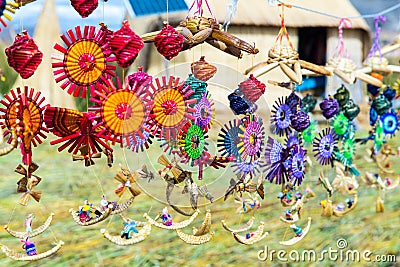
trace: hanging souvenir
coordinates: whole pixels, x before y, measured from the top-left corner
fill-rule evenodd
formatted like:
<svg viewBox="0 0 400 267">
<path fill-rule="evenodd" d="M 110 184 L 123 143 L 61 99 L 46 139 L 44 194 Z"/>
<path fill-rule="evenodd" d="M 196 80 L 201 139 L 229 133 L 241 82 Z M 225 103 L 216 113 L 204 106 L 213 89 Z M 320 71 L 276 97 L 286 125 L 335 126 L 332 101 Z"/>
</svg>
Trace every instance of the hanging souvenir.
<svg viewBox="0 0 400 267">
<path fill-rule="evenodd" d="M 94 89 L 111 77 L 115 76 L 115 72 L 116 66 L 111 65 L 110 62 L 115 61 L 115 57 L 110 56 L 112 52 L 109 47 L 104 36 L 108 33 L 103 29 L 99 29 L 96 33 L 96 27 L 92 26 L 86 26 L 82 29 L 80 26 L 76 26 L 75 33 L 72 29 L 68 30 L 66 34 L 60 36 L 66 47 L 57 43 L 53 48 L 62 54 L 53 54 L 52 57 L 55 61 L 52 65 L 56 83 L 63 83 L 59 86 L 75 97 L 79 97 L 86 98 L 88 88 L 92 97 L 94 94 Z"/>
<path fill-rule="evenodd" d="M 344 43 L 343 36 L 343 28 L 352 28 L 352 21 L 348 18 L 342 18 L 339 23 L 338 30 L 339 35 L 338 38 L 338 44 L 335 51 L 334 55 L 329 59 L 327 63 L 326 68 L 332 71 L 332 72 L 346 83 L 351 84 L 355 83 L 356 78 L 361 80 L 369 84 L 374 85 L 378 87 L 382 87 L 382 81 L 371 76 L 359 70 L 356 70 L 356 66 L 354 62 L 350 57 Z"/>
<path fill-rule="evenodd" d="M 195 78 L 196 78 L 205 82 L 212 78 L 216 73 L 218 69 L 214 66 L 205 61 L 205 57 L 201 56 L 200 60 L 195 62 L 191 63 L 191 71 Z"/>
<path fill-rule="evenodd" d="M 71 4 L 73 8 L 77 11 L 82 18 L 85 18 L 89 16 L 98 6 L 98 0 L 71 0 Z"/>
<path fill-rule="evenodd" d="M 144 46 L 143 40 L 131 29 L 129 24 L 127 20 L 122 22 L 122 26 L 119 30 L 114 32 L 111 36 L 108 43 L 110 48 L 116 57 L 118 65 L 123 68 L 128 68 L 134 61 L 138 55 L 140 51 Z"/>
<path fill-rule="evenodd" d="M 207 1 L 204 1 L 212 17 L 212 18 L 203 17 L 203 0 L 195 0 L 193 3 L 188 12 L 186 19 L 180 22 L 179 26 L 175 29 L 171 27 L 173 31 L 180 34 L 182 37 L 182 45 L 183 47 L 178 50 L 186 50 L 202 43 L 206 42 L 216 48 L 241 59 L 242 56 L 242 51 L 252 54 L 256 54 L 260 51 L 253 46 L 235 36 L 223 31 L 222 26 L 217 21 L 213 14 Z M 165 27 L 162 31 L 147 33 L 141 36 L 145 42 L 156 42 L 156 38 L 165 30 Z M 189 13 L 193 12 L 193 16 Z M 181 39 L 179 38 L 179 44 Z"/>
<path fill-rule="evenodd" d="M 106 84 L 106 86 L 100 86 L 94 91 L 94 95 L 90 100 L 95 103 L 95 106 L 89 108 L 90 111 L 100 116 L 100 123 L 94 127 L 100 127 L 98 135 L 101 136 L 106 136 L 106 140 L 112 140 L 113 143 L 120 143 L 121 148 L 125 141 L 129 147 L 131 139 L 133 139 L 133 144 L 136 144 L 135 136 L 137 135 L 142 138 L 144 138 L 143 132 L 145 131 L 150 132 L 150 128 L 144 128 L 149 118 L 149 114 L 153 106 L 152 92 L 144 87 L 137 87 L 131 88 L 127 85 L 123 89 L 119 79 L 118 78 L 116 86 L 110 79 Z"/>
<path fill-rule="evenodd" d="M 126 78 L 126 84 L 130 84 L 129 85 L 131 88 L 134 87 L 135 82 L 136 82 L 138 87 L 142 86 L 146 88 L 148 88 L 150 85 L 152 81 L 152 76 L 151 76 L 147 73 L 143 71 L 143 67 L 141 66 L 139 67 L 138 68 L 138 72 L 136 72 L 130 75 Z"/>
<path fill-rule="evenodd" d="M 165 24 L 163 28 L 154 38 L 154 43 L 159 53 L 164 56 L 167 60 L 170 60 L 178 55 L 180 51 L 181 51 L 183 47 L 184 37 L 177 31 L 171 26 L 167 24 Z"/>
<path fill-rule="evenodd" d="M 94 113 L 88 112 L 84 112 L 82 113 L 78 111 L 70 109 L 55 107 L 49 107 L 45 110 L 44 121 L 51 132 L 59 138 L 50 142 L 51 145 L 65 143 L 58 148 L 59 153 L 60 152 L 69 147 L 68 152 L 78 156 L 77 160 L 83 159 L 85 162 L 85 166 L 90 166 L 94 164 L 93 158 L 102 156 L 98 153 L 105 149 L 112 153 L 113 149 L 104 140 L 107 136 L 99 134 L 100 130 L 98 122 Z M 81 155 L 77 155 L 80 150 Z"/>
<path fill-rule="evenodd" d="M 285 25 L 284 7 L 289 7 L 285 4 L 277 4 L 282 7 L 281 16 L 281 26 L 274 45 L 268 52 L 268 58 L 266 62 L 262 62 L 246 70 L 245 74 L 252 73 L 256 78 L 274 69 L 279 66 L 283 73 L 293 82 L 297 84 L 302 84 L 302 69 L 306 69 L 318 74 L 329 76 L 333 74 L 322 66 L 321 66 L 299 59 L 299 54 L 294 48 Z M 285 35 L 287 43 L 284 45 L 283 38 Z"/>
<path fill-rule="evenodd" d="M 43 105 L 44 99 L 40 92 L 36 92 L 33 88 L 29 89 L 26 85 L 24 88 L 17 88 L 10 91 L 9 95 L 5 95 L 5 100 L 0 100 L 0 102 L 6 107 L 0 109 L 0 117 L 2 128 L 6 128 L 15 132 L 21 143 L 20 147 L 22 156 L 22 162 L 28 166 L 32 164 L 32 145 L 35 147 L 42 143 L 42 138 L 46 138 L 45 132 L 49 132 L 43 125 L 43 112 L 48 105 Z M 12 135 L 10 131 L 6 131 L 4 135 Z"/>
<path fill-rule="evenodd" d="M 162 79 L 162 84 L 157 77 L 151 86 L 154 92 L 153 98 L 154 100 L 154 105 L 149 117 L 154 125 L 153 134 L 159 137 L 164 137 L 168 140 L 177 138 L 178 132 L 187 122 L 195 120 L 193 114 L 196 110 L 189 105 L 197 103 L 195 99 L 188 99 L 193 93 L 189 86 L 184 87 L 184 83 L 181 83 L 179 78 L 177 78 L 170 76 L 167 82 L 167 77 L 163 76 Z"/>
<path fill-rule="evenodd" d="M 5 51 L 7 58 L 8 64 L 18 72 L 23 79 L 26 79 L 32 76 L 42 61 L 43 54 L 39 49 L 33 38 L 30 37 L 27 31 L 25 31 L 21 34 L 17 34 L 15 38 L 14 43 L 9 47 L 5 49 Z"/>
</svg>

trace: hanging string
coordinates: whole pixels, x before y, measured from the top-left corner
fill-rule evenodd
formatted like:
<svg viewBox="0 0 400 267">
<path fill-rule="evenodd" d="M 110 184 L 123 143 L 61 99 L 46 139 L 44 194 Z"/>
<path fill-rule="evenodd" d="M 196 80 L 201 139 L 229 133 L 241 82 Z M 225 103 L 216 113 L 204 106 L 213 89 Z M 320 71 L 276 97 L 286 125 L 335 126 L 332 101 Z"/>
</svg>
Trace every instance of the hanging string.
<svg viewBox="0 0 400 267">
<path fill-rule="evenodd" d="M 344 18 L 349 19 L 371 18 L 375 18 L 377 16 L 386 14 L 398 9 L 400 9 L 400 3 L 377 13 L 363 15 L 355 16 L 344 17 Z M 343 17 L 338 16 L 323 12 L 311 9 L 296 5 L 291 5 L 291 7 L 303 10 L 309 12 L 325 16 L 338 19 L 342 19 Z M 277 0 L 278 3 L 287 5 L 285 3 L 279 0 Z"/>
<path fill-rule="evenodd" d="M 279 39 L 279 43 L 282 47 L 282 40 L 283 36 L 285 36 L 290 47 L 294 50 L 295 50 L 291 41 L 287 30 L 285 24 L 285 20 L 284 9 L 285 7 L 290 8 L 293 6 L 285 4 L 282 3 L 277 5 L 282 7 L 281 15 L 280 13 L 281 23 L 281 27 L 280 29 L 277 37 L 275 43 L 277 43 Z"/>
<path fill-rule="evenodd" d="M 197 16 L 202 17 L 203 15 L 203 10 L 202 6 L 203 4 L 203 0 L 194 0 L 188 11 L 188 13 L 186 17 L 186 19 L 188 19 L 190 15 L 190 12 L 193 11 L 193 16 Z M 217 20 L 213 13 L 207 0 L 204 0 L 205 3 L 210 14 L 214 20 L 216 23 L 217 21 Z M 196 10 L 193 10 L 193 9 L 196 4 Z"/>
<path fill-rule="evenodd" d="M 11 214 L 9 218 L 9 220 L 7 224 L 10 224 L 11 221 L 14 213 L 16 209 L 16 206 L 19 204 L 15 204 Z"/>
<path fill-rule="evenodd" d="M 23 24 L 23 12 L 21 12 L 20 25 L 21 34 L 23 31 L 23 27 L 24 29 Z M 22 0 L 19 4 L 19 10 L 22 6 Z"/>
<path fill-rule="evenodd" d="M 51 225 L 49 225 L 48 229 L 50 232 L 54 240 L 57 242 L 58 240 L 54 232 L 51 227 Z M 39 209 L 40 215 L 41 213 L 42 218 L 46 218 L 46 216 L 41 209 Z M 47 211 L 48 210 L 47 207 L 44 207 Z M 42 205 L 44 206 L 44 204 Z"/>
<path fill-rule="evenodd" d="M 380 15 L 374 18 L 375 22 L 374 24 L 375 28 L 375 34 L 373 44 L 369 53 L 367 57 L 367 59 L 372 57 L 378 53 L 380 57 L 381 60 L 382 58 L 382 54 L 379 42 L 379 39 L 382 28 L 379 25 L 379 23 L 383 23 L 387 20 L 386 19 L 384 16 Z"/>
<path fill-rule="evenodd" d="M 103 0 L 102 11 L 102 21 L 105 22 L 105 1 Z"/>
<path fill-rule="evenodd" d="M 107 225 L 105 229 L 108 229 L 113 219 L 116 214 L 111 214 L 111 216 Z M 123 195 L 122 193 L 119 197 L 119 199 L 117 201 L 117 205 L 121 202 L 122 196 Z"/>
<path fill-rule="evenodd" d="M 102 195 L 105 196 L 105 193 L 103 189 L 102 184 L 99 177 L 98 176 L 96 172 L 95 173 L 93 169 L 92 168 L 92 172 L 94 176 L 95 176 L 100 187 L 102 192 Z"/>
<path fill-rule="evenodd" d="M 169 12 L 168 14 L 169 10 L 169 0 L 166 0 L 166 20 L 168 25 L 169 23 Z"/>
<path fill-rule="evenodd" d="M 348 52 L 344 45 L 343 32 L 343 27 L 346 28 L 350 28 L 352 27 L 352 23 L 350 19 L 346 18 L 341 18 L 340 21 L 338 28 L 338 44 L 336 48 L 335 56 L 339 57 L 343 57 L 343 56 L 344 51 L 347 58 L 348 56 Z"/>
</svg>

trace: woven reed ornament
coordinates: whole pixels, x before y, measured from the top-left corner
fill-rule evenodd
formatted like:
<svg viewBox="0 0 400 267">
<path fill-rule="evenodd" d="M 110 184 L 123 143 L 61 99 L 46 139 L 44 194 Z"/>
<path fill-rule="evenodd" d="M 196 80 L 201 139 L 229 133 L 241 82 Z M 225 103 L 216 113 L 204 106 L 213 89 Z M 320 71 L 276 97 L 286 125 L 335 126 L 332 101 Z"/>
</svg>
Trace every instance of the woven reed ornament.
<svg viewBox="0 0 400 267">
<path fill-rule="evenodd" d="M 114 32 L 109 41 L 109 46 L 117 58 L 117 62 L 120 67 L 125 68 L 129 67 L 135 60 L 140 50 L 144 47 L 144 43 L 142 39 L 137 35 L 135 33 L 130 27 L 129 23 L 125 20 L 122 24 L 122 28 L 115 32 Z"/>
<path fill-rule="evenodd" d="M 89 16 L 98 6 L 98 0 L 71 0 L 71 4 L 73 8 L 77 11 L 82 18 L 85 18 Z"/>
<path fill-rule="evenodd" d="M 39 51 L 38 47 L 33 39 L 29 35 L 27 31 L 25 31 L 21 34 L 18 34 L 15 38 L 14 43 L 9 47 L 5 49 L 7 57 L 8 64 L 13 68 L 20 74 L 23 79 L 26 79 L 32 76 L 38 67 L 42 60 L 43 54 Z"/>
<path fill-rule="evenodd" d="M 181 50 L 182 50 L 184 41 L 184 37 L 179 33 L 171 26 L 167 24 L 166 24 L 159 34 L 154 38 L 154 43 L 159 53 L 163 55 L 167 60 L 171 60 L 174 57 L 178 55 Z"/>
<path fill-rule="evenodd" d="M 217 68 L 214 66 L 205 61 L 205 60 L 204 56 L 201 56 L 200 60 L 192 63 L 191 66 L 191 70 L 194 76 L 198 79 L 203 81 L 207 81 L 213 77 L 216 73 L 217 72 Z"/>
</svg>

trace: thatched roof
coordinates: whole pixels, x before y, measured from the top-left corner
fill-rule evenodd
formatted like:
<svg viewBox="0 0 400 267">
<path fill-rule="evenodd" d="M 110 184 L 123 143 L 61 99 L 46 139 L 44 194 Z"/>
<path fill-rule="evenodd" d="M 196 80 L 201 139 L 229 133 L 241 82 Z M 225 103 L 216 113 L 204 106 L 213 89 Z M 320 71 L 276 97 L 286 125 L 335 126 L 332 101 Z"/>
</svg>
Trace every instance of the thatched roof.
<svg viewBox="0 0 400 267">
<path fill-rule="evenodd" d="M 280 26 L 280 19 L 279 15 L 281 11 L 281 7 L 275 7 L 269 6 L 267 0 L 238 0 L 237 13 L 232 22 L 233 25 L 266 26 Z M 322 12 L 327 13 L 341 17 L 350 17 L 359 16 L 360 14 L 348 0 L 319 0 L 285 0 L 283 2 Z M 296 8 L 285 8 L 285 22 L 287 27 L 337 27 L 339 24 L 339 19 L 333 18 Z M 232 0 L 208 0 L 211 8 L 217 18 L 220 22 L 224 21 L 226 13 L 226 6 Z M 352 19 L 352 28 L 368 31 L 370 30 L 364 19 Z"/>
</svg>

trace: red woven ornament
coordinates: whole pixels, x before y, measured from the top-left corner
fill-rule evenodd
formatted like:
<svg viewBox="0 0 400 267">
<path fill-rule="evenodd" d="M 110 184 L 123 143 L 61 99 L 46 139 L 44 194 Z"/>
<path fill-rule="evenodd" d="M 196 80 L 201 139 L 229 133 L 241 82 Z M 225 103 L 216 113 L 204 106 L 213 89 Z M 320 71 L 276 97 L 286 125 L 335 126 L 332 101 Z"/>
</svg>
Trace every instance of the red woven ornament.
<svg viewBox="0 0 400 267">
<path fill-rule="evenodd" d="M 101 44 L 102 43 L 108 44 L 110 40 L 110 39 L 114 32 L 113 31 L 109 29 L 107 25 L 103 23 L 99 23 L 100 27 L 100 31 L 103 32 L 102 38 L 100 40 Z"/>
<path fill-rule="evenodd" d="M 239 88 L 243 94 L 247 99 L 253 103 L 255 103 L 262 95 L 265 91 L 266 85 L 257 79 L 251 74 L 249 78 L 249 79 L 246 80 L 239 84 Z"/>
<path fill-rule="evenodd" d="M 8 64 L 13 68 L 20 74 L 23 79 L 26 79 L 33 75 L 42 60 L 43 54 L 39 51 L 38 47 L 32 38 L 29 36 L 27 31 L 24 31 L 22 35 L 18 34 L 15 38 L 13 45 L 12 45 L 4 50 L 7 56 Z"/>
<path fill-rule="evenodd" d="M 111 37 L 109 42 L 109 46 L 117 58 L 117 62 L 120 67 L 127 68 L 133 63 L 137 56 L 140 50 L 144 47 L 144 43 L 140 36 L 136 35 L 134 31 L 130 27 L 129 23 L 125 20 L 122 25 L 121 29 L 115 32 Z"/>
<path fill-rule="evenodd" d="M 98 0 L 71 0 L 71 4 L 75 10 L 79 13 L 82 18 L 85 18 L 89 16 L 98 6 Z"/>
<path fill-rule="evenodd" d="M 184 41 L 184 37 L 171 26 L 167 24 L 166 24 L 162 30 L 156 35 L 154 39 L 154 43 L 159 53 L 163 55 L 167 60 L 171 60 L 174 57 L 178 55 L 181 50 L 182 50 Z"/>
</svg>

